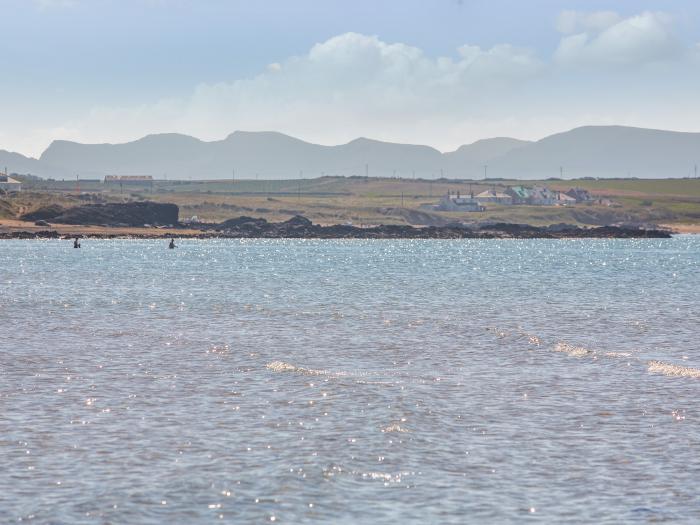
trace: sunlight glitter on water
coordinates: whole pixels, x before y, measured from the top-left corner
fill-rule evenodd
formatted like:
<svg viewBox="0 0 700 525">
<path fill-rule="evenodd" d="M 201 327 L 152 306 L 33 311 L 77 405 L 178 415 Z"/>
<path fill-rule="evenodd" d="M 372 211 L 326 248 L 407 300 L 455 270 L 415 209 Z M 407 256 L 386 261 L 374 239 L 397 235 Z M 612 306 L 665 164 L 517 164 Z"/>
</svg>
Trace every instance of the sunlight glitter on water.
<svg viewBox="0 0 700 525">
<path fill-rule="evenodd" d="M 700 517 L 695 475 L 700 469 L 694 444 L 700 437 L 697 399 L 700 358 L 696 343 L 700 297 L 700 239 L 683 237 L 670 240 L 518 241 L 182 241 L 175 255 L 152 241 L 85 241 L 79 255 L 59 241 L 0 243 L 0 306 L 5 324 L 0 336 L 0 509 L 14 521 L 80 523 L 192 523 L 258 521 L 301 522 L 500 522 L 626 521 L 676 517 L 691 523 Z"/>
</svg>

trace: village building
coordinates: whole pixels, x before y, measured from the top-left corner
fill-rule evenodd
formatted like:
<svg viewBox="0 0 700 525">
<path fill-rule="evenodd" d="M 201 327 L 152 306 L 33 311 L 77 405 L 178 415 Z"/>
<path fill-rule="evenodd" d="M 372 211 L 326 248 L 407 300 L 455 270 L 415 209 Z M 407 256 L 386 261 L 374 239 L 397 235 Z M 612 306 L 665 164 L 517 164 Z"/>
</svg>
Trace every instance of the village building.
<svg viewBox="0 0 700 525">
<path fill-rule="evenodd" d="M 529 203 L 530 195 L 530 189 L 523 186 L 512 186 L 507 189 L 505 193 L 512 197 L 512 204 L 517 204 L 521 205 Z"/>
<path fill-rule="evenodd" d="M 535 205 L 546 206 L 551 206 L 557 204 L 557 193 L 544 186 L 534 186 L 530 191 L 529 204 Z"/>
<path fill-rule="evenodd" d="M 509 205 L 513 204 L 513 198 L 509 195 L 505 193 L 496 191 L 495 189 L 491 189 L 483 191 L 475 196 L 475 200 L 480 203 L 492 203 L 496 204 Z"/>
<path fill-rule="evenodd" d="M 19 181 L 10 177 L 6 173 L 4 174 L 0 173 L 0 190 L 7 192 L 17 192 L 21 191 L 22 183 Z"/>
<path fill-rule="evenodd" d="M 573 198 L 578 202 L 590 202 L 594 200 L 594 199 L 588 190 L 582 188 L 576 187 L 577 188 L 572 188 L 567 191 L 566 195 Z"/>
<path fill-rule="evenodd" d="M 464 196 L 459 193 L 455 193 L 449 192 L 441 198 L 439 204 L 434 209 L 441 211 L 450 211 L 475 212 L 484 211 L 485 208 L 472 196 Z"/>
<path fill-rule="evenodd" d="M 577 203 L 576 199 L 568 195 L 567 193 L 563 192 L 558 192 L 556 193 L 557 205 L 572 205 Z"/>
</svg>

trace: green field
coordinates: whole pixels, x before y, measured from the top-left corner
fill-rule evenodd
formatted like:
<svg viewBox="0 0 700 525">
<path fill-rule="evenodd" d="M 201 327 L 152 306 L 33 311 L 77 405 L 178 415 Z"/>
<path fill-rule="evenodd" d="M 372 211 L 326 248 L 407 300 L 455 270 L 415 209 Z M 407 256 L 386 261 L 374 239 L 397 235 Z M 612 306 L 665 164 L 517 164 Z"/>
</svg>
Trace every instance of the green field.
<svg viewBox="0 0 700 525">
<path fill-rule="evenodd" d="M 26 185 L 24 192 L 13 196 L 0 196 L 0 217 L 11 218 L 42 205 L 54 202 L 69 206 L 90 202 L 138 200 L 145 199 L 179 204 L 181 220 L 195 215 L 205 221 L 218 221 L 240 215 L 260 216 L 272 220 L 283 220 L 294 214 L 303 214 L 315 222 L 326 224 L 351 221 L 356 224 L 399 223 L 423 224 L 444 219 L 474 221 L 492 220 L 540 225 L 564 222 L 578 224 L 606 224 L 618 222 L 638 222 L 664 224 L 700 224 L 700 179 L 664 179 L 644 180 L 634 179 L 519 181 L 416 180 L 412 179 L 320 177 L 315 179 L 281 180 L 158 181 L 148 186 L 107 186 L 99 182 L 81 182 L 79 190 L 76 181 L 40 182 Z M 502 191 L 508 186 L 542 184 L 558 191 L 580 186 L 591 191 L 595 197 L 610 200 L 612 205 L 582 204 L 571 206 L 488 206 L 484 213 L 450 213 L 427 211 L 420 208 L 422 204 L 435 204 L 448 190 L 466 194 L 492 188 Z"/>
</svg>

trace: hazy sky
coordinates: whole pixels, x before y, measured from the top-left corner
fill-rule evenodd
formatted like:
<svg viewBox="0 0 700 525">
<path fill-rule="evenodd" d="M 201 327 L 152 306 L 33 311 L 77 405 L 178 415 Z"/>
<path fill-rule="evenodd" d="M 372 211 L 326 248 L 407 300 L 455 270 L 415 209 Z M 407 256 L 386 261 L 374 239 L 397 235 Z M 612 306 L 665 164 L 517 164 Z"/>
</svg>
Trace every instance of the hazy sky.
<svg viewBox="0 0 700 525">
<path fill-rule="evenodd" d="M 254 0 L 0 0 L 0 148 L 37 156 L 54 139 L 100 142 L 128 141 L 155 132 L 181 132 L 209 140 L 222 138 L 235 130 L 278 130 L 316 143 L 337 144 L 361 136 L 393 141 L 425 143 L 446 151 L 483 137 L 504 136 L 533 139 L 584 124 L 621 124 L 700 132 L 700 2 L 693 0 L 460 0 Z"/>
</svg>

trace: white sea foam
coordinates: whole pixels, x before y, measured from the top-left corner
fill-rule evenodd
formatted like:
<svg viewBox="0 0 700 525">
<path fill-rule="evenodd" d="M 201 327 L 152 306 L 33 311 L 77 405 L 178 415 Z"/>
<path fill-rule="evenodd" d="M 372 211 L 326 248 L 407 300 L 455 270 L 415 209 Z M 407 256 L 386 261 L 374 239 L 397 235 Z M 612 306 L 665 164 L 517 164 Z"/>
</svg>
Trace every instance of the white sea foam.
<svg viewBox="0 0 700 525">
<path fill-rule="evenodd" d="M 565 342 L 559 342 L 554 346 L 554 351 L 564 353 L 572 357 L 578 357 L 576 358 L 584 357 L 595 354 L 595 352 L 591 350 L 582 347 L 578 347 Z"/>
<path fill-rule="evenodd" d="M 700 369 L 676 365 L 659 361 L 652 360 L 647 363 L 649 372 L 652 373 L 668 376 L 683 377 L 700 378 Z"/>
<path fill-rule="evenodd" d="M 399 423 L 394 423 L 385 427 L 381 430 L 383 433 L 400 432 L 400 433 L 409 432 L 405 427 L 401 427 Z"/>
<path fill-rule="evenodd" d="M 307 375 L 312 375 L 316 376 L 325 375 L 341 376 L 346 374 L 343 373 L 326 370 L 311 369 L 297 366 L 281 361 L 274 361 L 267 364 L 266 368 L 276 372 L 289 372 Z"/>
</svg>

